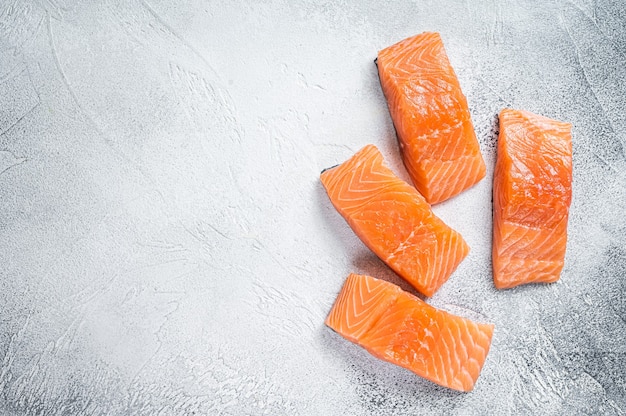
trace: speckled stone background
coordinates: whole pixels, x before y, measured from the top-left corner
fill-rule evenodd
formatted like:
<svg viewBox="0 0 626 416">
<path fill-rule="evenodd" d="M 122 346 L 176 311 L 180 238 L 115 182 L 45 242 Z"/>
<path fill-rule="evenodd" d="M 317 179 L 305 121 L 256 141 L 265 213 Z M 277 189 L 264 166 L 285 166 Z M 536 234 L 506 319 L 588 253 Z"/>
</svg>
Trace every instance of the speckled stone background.
<svg viewBox="0 0 626 416">
<path fill-rule="evenodd" d="M 151 0 L 1 0 L 0 17 L 0 415 L 387 415 L 626 414 L 626 5 L 622 0 L 520 1 L 441 1 L 363 2 Z M 366 273 L 404 285 L 357 239 L 330 204 L 319 181 L 319 171 L 344 160 L 365 144 L 376 143 L 398 175 L 407 179 L 373 61 L 379 49 L 424 30 L 440 31 L 467 98 L 488 168 L 487 179 L 463 194 L 435 208 L 436 213 L 465 236 L 473 251 L 430 303 L 457 313 L 497 324 L 492 348 L 474 392 L 462 394 L 439 387 L 404 370 L 376 360 L 325 327 L 323 321 L 349 271 Z M 495 291 L 490 269 L 491 193 L 498 110 L 509 105 L 573 123 L 574 181 L 566 265 L 558 284 Z"/>
</svg>

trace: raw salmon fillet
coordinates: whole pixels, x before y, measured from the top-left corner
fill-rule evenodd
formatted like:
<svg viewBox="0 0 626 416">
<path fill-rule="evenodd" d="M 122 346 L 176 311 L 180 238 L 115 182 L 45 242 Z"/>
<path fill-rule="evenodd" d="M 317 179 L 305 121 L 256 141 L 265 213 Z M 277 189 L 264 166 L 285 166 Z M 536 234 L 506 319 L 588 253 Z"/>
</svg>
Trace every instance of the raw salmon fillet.
<svg viewBox="0 0 626 416">
<path fill-rule="evenodd" d="M 415 186 L 430 204 L 435 204 L 456 195 L 480 181 L 486 174 L 485 165 L 471 120 L 467 102 L 454 71 L 449 62 L 439 33 L 423 33 L 404 40 L 379 52 L 377 62 L 380 81 L 397 134 L 405 165 Z"/>
<path fill-rule="evenodd" d="M 368 145 L 359 151 L 351 158 L 342 164 L 322 172 L 321 179 L 332 203 L 357 235 L 376 255 L 423 294 L 430 296 L 444 283 L 469 252 L 469 248 L 460 234 L 448 226 L 432 212 L 431 207 L 413 187 L 396 176 L 384 163 L 382 155 L 374 145 Z"/>
<path fill-rule="evenodd" d="M 499 115 L 500 124 L 493 192 L 494 206 L 493 263 L 494 281 L 496 288 L 503 289 L 534 282 L 553 282 L 559 279 L 564 263 L 566 246 L 568 214 L 571 201 L 572 159 L 571 125 L 524 111 L 505 109 Z"/>
<path fill-rule="evenodd" d="M 478 323 L 434 308 L 411 294 L 388 282 L 364 275 L 350 274 L 336 300 L 326 320 L 325 324 L 347 339 L 363 347 L 376 357 L 408 369 L 422 377 L 440 385 L 460 391 L 468 391 L 472 390 L 483 366 L 490 347 L 494 325 Z"/>
</svg>

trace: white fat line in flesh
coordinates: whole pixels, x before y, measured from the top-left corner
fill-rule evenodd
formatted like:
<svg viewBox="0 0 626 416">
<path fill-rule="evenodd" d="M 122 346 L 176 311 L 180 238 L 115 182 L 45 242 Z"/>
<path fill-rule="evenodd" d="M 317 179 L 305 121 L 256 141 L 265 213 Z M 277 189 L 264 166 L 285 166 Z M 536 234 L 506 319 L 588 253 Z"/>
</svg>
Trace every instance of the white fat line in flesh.
<svg viewBox="0 0 626 416">
<path fill-rule="evenodd" d="M 384 290 L 377 292 L 375 296 L 364 296 L 363 289 L 364 284 L 358 284 L 358 292 L 361 300 L 356 299 L 357 291 L 353 291 L 352 301 L 353 317 L 357 319 L 362 315 L 367 315 L 381 302 L 381 298 L 385 299 L 385 294 Z M 365 285 L 367 290 L 367 294 L 370 294 L 374 292 L 369 286 L 368 280 L 365 280 Z M 364 320 L 358 320 L 351 324 L 347 323 L 349 329 L 361 323 Z M 356 309 L 357 305 L 363 306 L 367 306 L 361 313 L 357 313 Z M 359 332 L 361 336 L 370 329 L 364 327 L 362 331 Z M 366 303 L 362 302 L 365 298 L 369 299 Z M 349 321 L 350 316 L 346 316 L 346 321 Z M 370 303 L 370 307 L 366 305 Z"/>
<path fill-rule="evenodd" d="M 453 369 L 453 359 L 459 368 L 461 367 L 461 363 L 457 353 L 456 354 L 457 343 L 453 333 L 450 327 L 450 323 L 447 324 L 449 325 L 445 325 L 444 330 L 449 336 L 451 344 L 449 344 L 445 341 L 445 337 L 442 336 L 442 341 L 446 348 L 447 353 L 447 359 L 450 378 L 454 380 L 456 375 Z"/>
<path fill-rule="evenodd" d="M 521 251 L 528 250 L 536 251 L 544 253 L 550 253 L 557 245 L 557 243 L 566 244 L 566 235 L 564 230 L 560 230 L 558 226 L 551 229 L 551 233 L 538 244 L 536 238 L 525 242 L 523 240 L 528 233 L 519 232 L 521 231 L 529 229 L 525 227 L 517 227 L 505 236 L 501 236 L 500 241 L 497 241 L 498 247 L 497 252 L 499 256 L 514 257 L 514 254 Z M 509 237 L 514 233 L 521 236 L 514 240 Z M 563 233 L 555 238 L 551 238 L 556 234 L 557 230 Z M 547 229 L 539 229 L 539 231 L 547 231 Z M 553 243 L 547 246 L 551 242 Z"/>
<path fill-rule="evenodd" d="M 405 250 L 409 247 L 408 244 L 409 240 L 411 240 L 415 235 L 415 230 L 416 229 L 412 230 L 409 236 L 396 247 L 391 254 L 387 257 L 387 261 L 391 261 L 395 257 L 397 253 Z"/>
<path fill-rule="evenodd" d="M 468 330 L 467 325 L 464 318 L 459 317 L 454 319 L 457 335 L 457 339 L 459 340 L 459 344 L 462 349 L 464 356 L 469 358 L 471 357 L 470 350 L 463 340 L 463 332 L 467 333 L 468 336 L 472 344 L 471 349 L 473 350 L 474 344 L 473 339 L 471 335 Z M 457 357 L 459 357 L 459 363 L 460 367 L 462 367 L 460 363 L 460 356 L 462 355 L 457 354 Z M 461 323 L 464 327 L 462 331 L 461 327 Z M 457 322 L 459 318 L 462 322 Z"/>
</svg>

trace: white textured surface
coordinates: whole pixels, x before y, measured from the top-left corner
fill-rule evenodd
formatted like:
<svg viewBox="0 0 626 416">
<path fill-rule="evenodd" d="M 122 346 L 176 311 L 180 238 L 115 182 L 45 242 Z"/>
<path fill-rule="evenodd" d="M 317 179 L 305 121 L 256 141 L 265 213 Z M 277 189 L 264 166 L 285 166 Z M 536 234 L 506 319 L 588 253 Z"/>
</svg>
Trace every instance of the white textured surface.
<svg viewBox="0 0 626 416">
<path fill-rule="evenodd" d="M 0 414 L 19 415 L 355 414 L 626 414 L 626 10 L 621 0 L 513 1 L 316 2 L 271 0 L 266 2 L 3 0 L 0 11 Z M 317 177 L 321 169 L 342 161 L 368 142 L 378 145 L 397 174 L 406 178 L 373 61 L 379 49 L 424 30 L 439 30 L 468 100 L 489 171 L 487 178 L 474 188 L 435 208 L 441 217 L 465 236 L 473 251 L 430 302 L 496 323 L 493 346 L 475 390 L 467 395 L 448 391 L 374 358 L 323 326 L 323 320 L 348 272 L 362 272 L 403 284 L 359 242 L 330 204 Z M 496 133 L 495 115 L 505 105 L 574 123 L 574 191 L 566 265 L 560 283 L 496 292 L 490 273 L 491 183 Z"/>
</svg>

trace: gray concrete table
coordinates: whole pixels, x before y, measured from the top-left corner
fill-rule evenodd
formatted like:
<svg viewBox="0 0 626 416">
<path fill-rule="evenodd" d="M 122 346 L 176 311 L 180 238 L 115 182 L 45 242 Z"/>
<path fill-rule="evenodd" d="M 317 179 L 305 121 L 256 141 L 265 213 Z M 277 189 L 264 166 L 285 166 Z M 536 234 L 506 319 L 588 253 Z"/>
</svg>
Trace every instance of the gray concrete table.
<svg viewBox="0 0 626 416">
<path fill-rule="evenodd" d="M 231 2 L 143 0 L 121 1 L 3 0 L 0 13 L 0 413 L 10 415 L 209 415 L 574 414 L 626 414 L 626 6 L 621 0 L 503 1 L 310 2 L 300 1 Z M 462 195 L 435 207 L 435 212 L 465 237 L 473 251 L 429 303 L 497 324 L 492 348 L 474 392 L 455 393 L 372 357 L 325 327 L 323 321 L 349 271 L 366 273 L 407 286 L 366 249 L 331 206 L 318 179 L 321 169 L 342 161 L 365 144 L 376 143 L 398 175 L 407 179 L 373 61 L 379 49 L 425 30 L 440 31 L 467 98 L 488 168 L 487 178 Z M 573 123 L 574 181 L 566 264 L 560 282 L 499 292 L 493 287 L 490 266 L 492 177 L 497 135 L 496 114 L 503 107 L 520 108 Z"/>
</svg>

